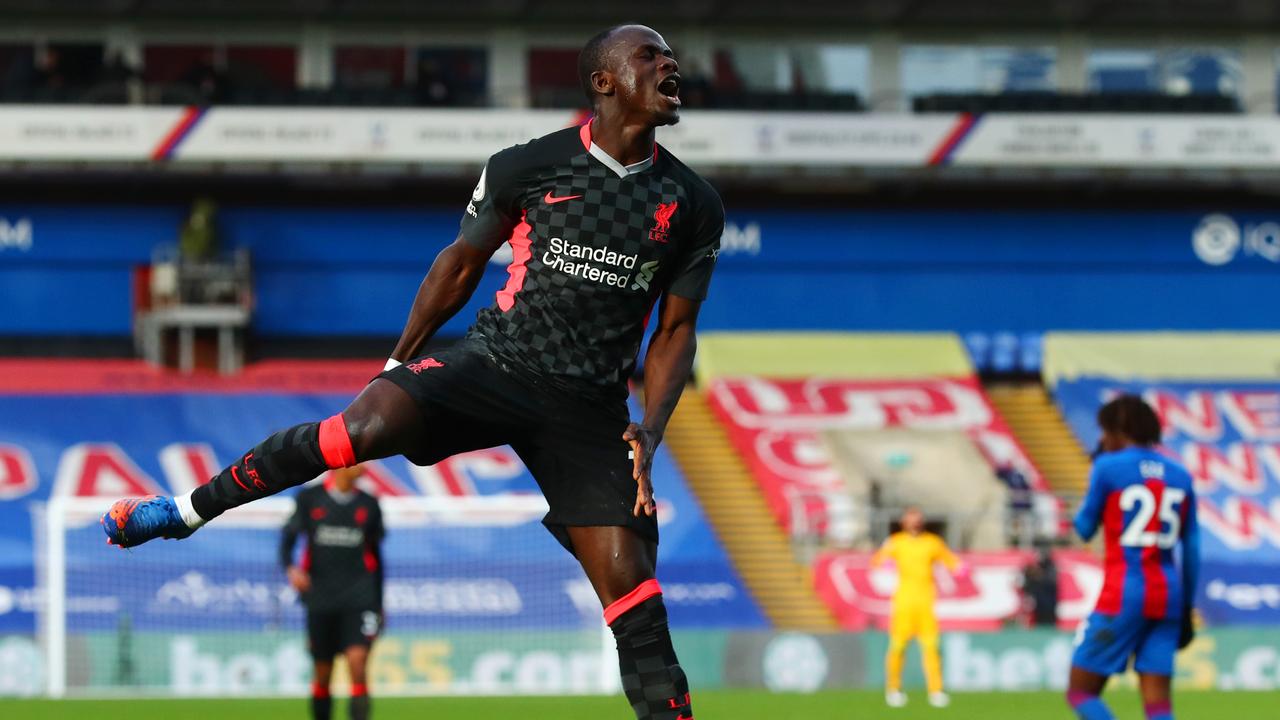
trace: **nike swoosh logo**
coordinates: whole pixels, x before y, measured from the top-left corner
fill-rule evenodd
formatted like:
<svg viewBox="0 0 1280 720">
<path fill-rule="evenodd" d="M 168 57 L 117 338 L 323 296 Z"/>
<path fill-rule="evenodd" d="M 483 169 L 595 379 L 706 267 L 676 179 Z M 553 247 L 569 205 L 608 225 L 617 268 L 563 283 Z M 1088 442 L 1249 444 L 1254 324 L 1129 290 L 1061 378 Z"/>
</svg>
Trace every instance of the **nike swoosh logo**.
<svg viewBox="0 0 1280 720">
<path fill-rule="evenodd" d="M 544 196 L 544 202 L 547 204 L 554 204 L 566 201 L 583 197 L 582 195 L 577 195 L 558 197 L 553 197 L 550 191 Z"/>
</svg>

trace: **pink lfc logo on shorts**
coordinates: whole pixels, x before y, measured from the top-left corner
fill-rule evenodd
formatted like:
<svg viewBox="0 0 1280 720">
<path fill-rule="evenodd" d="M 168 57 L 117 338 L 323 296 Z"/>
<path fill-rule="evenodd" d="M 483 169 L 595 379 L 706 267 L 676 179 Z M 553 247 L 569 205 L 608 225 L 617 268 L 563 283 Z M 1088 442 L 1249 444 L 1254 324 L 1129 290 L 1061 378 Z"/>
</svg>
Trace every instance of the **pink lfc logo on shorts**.
<svg viewBox="0 0 1280 720">
<path fill-rule="evenodd" d="M 415 374 L 419 374 L 426 369 L 445 367 L 444 363 L 429 356 L 418 362 L 408 364 L 406 367 Z"/>
<path fill-rule="evenodd" d="M 670 221 L 672 216 L 676 211 L 678 206 L 678 202 L 672 202 L 670 203 L 659 203 L 654 214 L 655 225 L 651 230 L 649 236 L 651 240 L 658 242 L 664 243 L 668 242 L 668 235 L 670 228 Z"/>
</svg>

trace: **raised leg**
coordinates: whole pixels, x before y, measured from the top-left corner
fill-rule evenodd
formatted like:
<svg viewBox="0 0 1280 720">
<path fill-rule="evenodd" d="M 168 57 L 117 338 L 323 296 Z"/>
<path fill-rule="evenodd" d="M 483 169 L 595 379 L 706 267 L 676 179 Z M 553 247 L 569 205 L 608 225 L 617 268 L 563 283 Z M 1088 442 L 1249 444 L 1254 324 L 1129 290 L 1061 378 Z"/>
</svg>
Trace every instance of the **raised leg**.
<svg viewBox="0 0 1280 720">
<path fill-rule="evenodd" d="M 344 411 L 321 422 L 305 423 L 274 433 L 226 467 L 208 483 L 183 496 L 118 500 L 102 519 L 109 542 L 126 548 L 160 537 L 181 539 L 227 510 L 282 491 L 315 478 L 329 469 L 353 466 L 359 462 L 407 452 L 427 432 L 421 414 L 411 397 L 397 385 L 385 379 L 374 379 Z"/>
</svg>

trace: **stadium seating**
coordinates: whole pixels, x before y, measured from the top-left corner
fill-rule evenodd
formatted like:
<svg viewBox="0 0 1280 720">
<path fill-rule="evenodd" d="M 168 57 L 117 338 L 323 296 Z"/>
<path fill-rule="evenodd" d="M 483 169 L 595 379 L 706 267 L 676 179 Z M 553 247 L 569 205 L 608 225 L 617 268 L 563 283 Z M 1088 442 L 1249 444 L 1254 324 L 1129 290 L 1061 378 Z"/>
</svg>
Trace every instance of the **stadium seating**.
<svg viewBox="0 0 1280 720">
<path fill-rule="evenodd" d="M 993 474 L 998 467 L 1016 467 L 1028 477 L 1034 492 L 1037 519 L 1046 535 L 1057 534 L 1058 510 L 1038 471 L 984 395 L 958 339 L 944 335 L 769 334 L 763 335 L 712 333 L 701 342 L 698 374 L 709 404 L 753 474 L 776 523 L 787 531 L 799 548 L 831 548 L 819 554 L 813 566 L 816 590 L 845 628 L 863 628 L 869 621 L 859 593 L 850 590 L 849 569 L 866 562 L 866 550 L 883 537 L 890 516 L 905 505 L 918 504 L 935 517 L 946 518 L 948 535 L 973 549 L 1005 549 L 1005 490 Z M 994 627 L 1021 612 L 1014 580 L 1030 554 L 975 555 L 980 568 L 989 560 L 995 569 L 979 585 L 987 594 L 968 604 L 984 608 L 968 628 Z M 1095 566 L 1080 560 L 1080 584 L 1064 588 L 1064 601 L 1080 603 L 1097 579 Z M 1002 588 L 1003 596 L 990 595 L 991 588 Z"/>
<path fill-rule="evenodd" d="M 1280 94 L 1276 3 L 1174 0 L 815 3 L 678 2 L 658 26 L 681 64 L 681 122 L 656 129 L 657 142 L 714 186 L 726 210 L 712 284 L 698 315 L 697 379 L 686 386 L 655 461 L 661 581 L 675 644 L 701 718 L 879 716 L 895 570 L 869 562 L 903 505 L 918 504 L 964 562 L 964 572 L 936 571 L 943 671 L 954 718 L 1063 716 L 1075 631 L 1103 585 L 1098 547 L 1077 540 L 1068 521 L 1088 483 L 1096 408 L 1114 392 L 1141 393 L 1164 417 L 1167 449 L 1194 472 L 1205 541 L 1198 635 L 1173 676 L 1179 716 L 1273 718 L 1280 681 L 1280 346 L 1275 299 L 1280 258 Z M 27 0 L 0 6 L 0 612 L 0 720 L 91 712 L 100 718 L 302 717 L 312 677 L 300 607 L 278 564 L 280 526 L 293 510 L 292 492 L 233 510 L 189 539 L 121 551 L 104 544 L 98 517 L 117 496 L 188 490 L 270 431 L 335 412 L 381 367 L 433 257 L 455 239 L 488 157 L 508 146 L 591 121 L 579 80 L 578 51 L 592 30 L 635 15 L 635 3 L 183 0 Z M 361 483 L 379 496 L 386 519 L 387 629 L 369 659 L 376 717 L 623 718 L 614 641 L 581 569 L 540 526 L 546 500 L 512 449 L 499 446 L 418 468 L 399 457 L 368 463 Z M 160 325 L 190 300 L 185 269 L 211 267 L 234 252 L 251 261 L 213 281 L 207 304 L 238 300 L 225 331 L 229 376 L 213 375 L 215 329 Z M 486 263 L 473 298 L 433 334 L 429 350 L 454 342 L 520 271 L 509 243 Z M 644 221 L 682 226 L 694 208 L 686 197 Z M 922 679 L 912 649 L 905 680 L 914 718 Z M 1056 624 L 1029 611 L 1057 585 Z M 220 248 L 185 267 L 172 247 Z M 340 660 L 334 687 L 339 707 L 353 688 Z M 185 354 L 197 368 L 189 375 L 159 366 Z M 543 261 L 545 238 L 531 234 L 529 262 Z"/>
<path fill-rule="evenodd" d="M 181 543 L 162 543 L 131 554 L 105 546 L 96 518 L 115 496 L 181 492 L 207 480 L 223 463 L 278 427 L 334 413 L 367 382 L 381 361 L 261 363 L 230 379 L 203 374 L 183 379 L 132 361 L 0 361 L 0 399 L 7 416 L 24 418 L 0 427 L 0 583 L 6 598 L 27 596 L 53 572 L 65 582 L 65 602 L 52 606 L 23 603 L 0 612 L 0 634 L 32 635 L 59 611 L 69 645 L 64 678 L 68 692 L 98 692 L 123 685 L 186 687 L 187 691 L 288 691 L 283 676 L 243 680 L 201 670 L 209 657 L 226 663 L 235 642 L 245 651 L 274 657 L 296 677 L 306 669 L 300 646 L 302 615 L 275 557 L 280 529 L 291 504 L 251 506 Z M 520 646 L 527 653 L 590 653 L 589 667 L 598 668 L 602 627 L 598 604 L 574 562 L 540 525 L 542 510 L 520 501 L 539 501 L 536 484 L 510 448 L 504 447 L 461 455 L 425 469 L 398 458 L 367 464 L 366 487 L 382 498 L 390 529 L 384 549 L 390 629 L 384 642 L 389 649 L 444 642 L 460 657 Z M 672 625 L 677 630 L 767 629 L 769 624 L 722 549 L 679 469 L 664 448 L 655 459 L 654 478 L 660 490 L 659 523 L 663 535 L 661 573 Z M 499 503 L 438 515 L 431 504 L 461 498 Z M 546 686 L 558 690 L 598 691 L 599 671 L 585 676 L 594 684 Z M 137 674 L 123 677 L 109 669 L 128 657 Z M 413 676 L 401 690 L 430 688 L 431 679 Z M 42 552 L 52 543 L 61 547 L 61 562 Z M 501 509 L 512 498 L 517 509 Z"/>
</svg>

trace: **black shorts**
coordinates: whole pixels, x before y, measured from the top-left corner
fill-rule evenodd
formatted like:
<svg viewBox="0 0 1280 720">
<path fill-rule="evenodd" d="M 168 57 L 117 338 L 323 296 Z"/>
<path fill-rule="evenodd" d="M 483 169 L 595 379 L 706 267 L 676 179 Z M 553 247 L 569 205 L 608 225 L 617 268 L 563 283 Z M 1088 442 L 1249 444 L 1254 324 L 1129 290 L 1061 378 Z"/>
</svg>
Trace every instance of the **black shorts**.
<svg viewBox="0 0 1280 720">
<path fill-rule="evenodd" d="M 430 465 L 458 453 L 509 444 L 534 476 L 550 507 L 542 522 L 568 551 L 574 551 L 565 528 L 577 526 L 625 526 L 657 544 L 658 530 L 655 517 L 632 515 L 637 492 L 630 446 L 621 438 L 630 420 L 625 398 L 608 398 L 597 392 L 576 392 L 526 370 L 502 363 L 491 355 L 481 340 L 469 339 L 379 374 L 405 390 L 416 402 L 424 417 L 427 433 L 406 457 L 417 465 Z"/>
<path fill-rule="evenodd" d="M 317 661 L 327 661 L 351 647 L 359 646 L 370 647 L 381 629 L 381 614 L 374 609 L 334 609 L 330 610 L 307 610 L 307 626 L 309 650 L 313 659 Z"/>
</svg>

